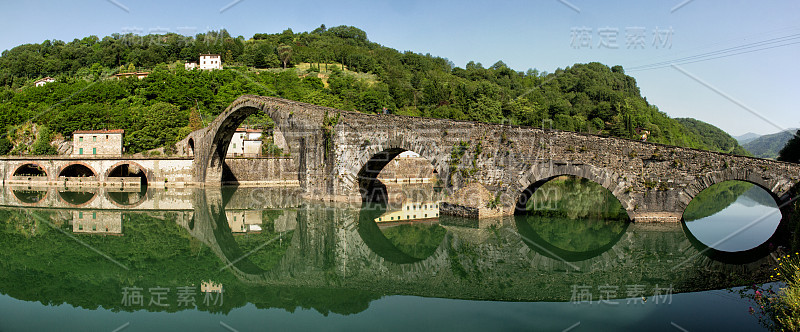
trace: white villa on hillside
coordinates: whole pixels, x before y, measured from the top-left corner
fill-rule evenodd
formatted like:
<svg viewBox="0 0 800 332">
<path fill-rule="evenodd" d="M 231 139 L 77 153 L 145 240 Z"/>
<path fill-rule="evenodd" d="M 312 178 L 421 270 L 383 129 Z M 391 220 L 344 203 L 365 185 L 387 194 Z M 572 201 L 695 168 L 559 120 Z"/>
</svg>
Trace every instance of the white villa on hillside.
<svg viewBox="0 0 800 332">
<path fill-rule="evenodd" d="M 44 78 L 43 78 L 36 81 L 34 83 L 35 86 L 38 87 L 42 86 L 48 83 L 51 83 L 55 81 L 56 80 L 49 76 Z"/>
<path fill-rule="evenodd" d="M 219 54 L 200 54 L 199 68 L 202 70 L 209 70 L 222 69 L 221 58 Z"/>
</svg>

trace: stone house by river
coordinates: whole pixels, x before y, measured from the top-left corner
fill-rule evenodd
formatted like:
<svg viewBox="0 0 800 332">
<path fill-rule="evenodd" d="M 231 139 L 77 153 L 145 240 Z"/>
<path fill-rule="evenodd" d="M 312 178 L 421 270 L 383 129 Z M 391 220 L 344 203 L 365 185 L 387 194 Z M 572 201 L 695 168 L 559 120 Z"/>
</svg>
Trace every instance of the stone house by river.
<svg viewBox="0 0 800 332">
<path fill-rule="evenodd" d="M 119 129 L 113 130 L 78 130 L 73 132 L 73 143 L 72 156 L 92 157 L 97 156 L 121 156 L 123 151 L 123 146 L 122 141 L 124 130 Z"/>
</svg>

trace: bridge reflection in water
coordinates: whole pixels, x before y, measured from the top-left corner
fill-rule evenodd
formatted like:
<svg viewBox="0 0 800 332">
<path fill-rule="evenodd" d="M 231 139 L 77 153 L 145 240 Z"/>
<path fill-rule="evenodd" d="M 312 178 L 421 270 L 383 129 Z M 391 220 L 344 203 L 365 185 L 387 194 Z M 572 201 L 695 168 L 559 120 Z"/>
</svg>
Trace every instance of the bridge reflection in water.
<svg viewBox="0 0 800 332">
<path fill-rule="evenodd" d="M 126 310 L 136 310 L 119 304 L 119 289 L 125 285 L 174 287 L 214 283 L 224 285 L 226 293 L 225 311 L 251 303 L 269 307 L 306 306 L 337 312 L 356 312 L 366 309 L 370 301 L 388 293 L 431 297 L 520 301 L 571 301 L 574 286 L 636 285 L 645 295 L 660 287 L 670 287 L 675 293 L 739 286 L 738 282 L 764 280 L 770 268 L 769 249 L 763 246 L 743 253 L 722 253 L 704 246 L 680 224 L 646 224 L 598 221 L 579 232 L 575 224 L 561 223 L 542 224 L 536 216 L 512 216 L 482 221 L 447 217 L 405 224 L 383 223 L 388 205 L 366 205 L 360 208 L 304 202 L 298 192 L 276 188 L 149 190 L 141 192 L 121 192 L 117 189 L 73 193 L 27 188 L 4 188 L 1 212 L 5 217 L 0 254 L 4 267 L 0 273 L 0 291 L 22 299 Z M 323 304 L 303 290 L 309 288 L 335 295 L 339 300 Z M 97 252 L 53 230 L 68 231 Z M 87 303 L 85 289 L 97 290 L 97 296 Z M 38 278 L 36 284 L 24 283 L 21 276 Z M 567 236 L 576 236 L 580 241 L 564 242 Z M 623 290 L 611 297 L 620 298 L 628 296 Z M 283 295 L 275 296 L 276 289 L 283 289 Z M 435 205 L 435 199 L 421 205 Z"/>
</svg>

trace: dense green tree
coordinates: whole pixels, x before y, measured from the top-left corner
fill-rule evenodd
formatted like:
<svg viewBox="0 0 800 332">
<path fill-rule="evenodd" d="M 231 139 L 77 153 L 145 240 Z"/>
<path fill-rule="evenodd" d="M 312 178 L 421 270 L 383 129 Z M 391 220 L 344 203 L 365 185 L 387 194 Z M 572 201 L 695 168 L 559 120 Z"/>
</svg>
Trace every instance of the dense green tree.
<svg viewBox="0 0 800 332">
<path fill-rule="evenodd" d="M 5 137 L 0 137 L 0 155 L 7 155 L 13 148 L 13 143 Z"/>
<path fill-rule="evenodd" d="M 781 150 L 779 154 L 778 160 L 783 161 L 798 163 L 800 163 L 800 129 L 795 134 L 786 144 Z"/>
<path fill-rule="evenodd" d="M 278 56 L 283 65 L 283 68 L 286 69 L 289 62 L 290 62 L 292 55 L 292 47 L 288 45 L 280 45 L 277 49 Z"/>
</svg>

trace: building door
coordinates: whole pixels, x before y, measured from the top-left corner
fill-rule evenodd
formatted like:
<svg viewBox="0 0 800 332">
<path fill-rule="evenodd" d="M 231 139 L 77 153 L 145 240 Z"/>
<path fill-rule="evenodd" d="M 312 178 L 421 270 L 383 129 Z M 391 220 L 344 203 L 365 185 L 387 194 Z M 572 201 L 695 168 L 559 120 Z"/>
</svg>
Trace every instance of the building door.
<svg viewBox="0 0 800 332">
<path fill-rule="evenodd" d="M 79 155 L 82 155 L 83 153 L 83 148 L 79 148 Z"/>
<path fill-rule="evenodd" d="M 96 148 L 93 148 L 93 155 L 96 155 Z"/>
</svg>

